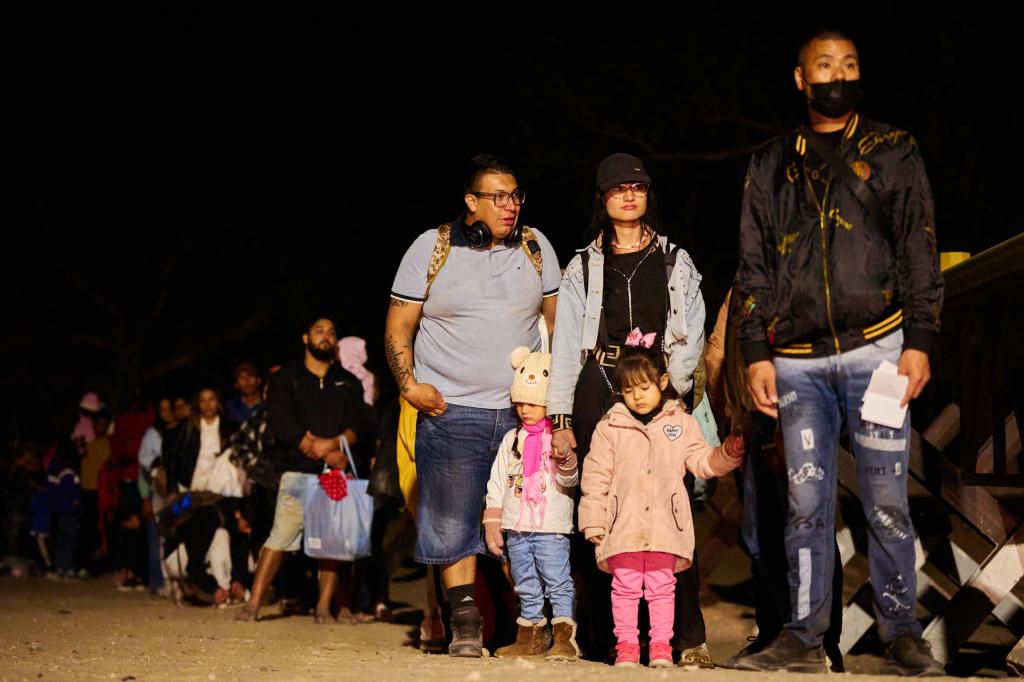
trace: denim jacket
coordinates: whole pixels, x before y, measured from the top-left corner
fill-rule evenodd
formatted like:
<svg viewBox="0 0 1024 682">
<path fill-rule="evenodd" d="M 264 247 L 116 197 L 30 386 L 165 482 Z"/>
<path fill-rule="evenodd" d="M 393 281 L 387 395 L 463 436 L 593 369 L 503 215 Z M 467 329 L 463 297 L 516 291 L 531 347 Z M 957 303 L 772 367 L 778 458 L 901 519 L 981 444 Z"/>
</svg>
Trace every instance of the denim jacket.
<svg viewBox="0 0 1024 682">
<path fill-rule="evenodd" d="M 579 374 L 590 352 L 597 344 L 598 329 L 603 301 L 604 256 L 595 241 L 575 255 L 565 269 L 559 290 L 552 350 L 552 367 L 547 399 L 547 410 L 550 415 L 572 414 L 574 393 Z M 700 290 L 701 276 L 686 251 L 680 248 L 668 283 L 671 306 L 668 311 L 667 326 L 664 336 L 671 384 L 680 395 L 685 395 L 692 387 L 692 376 L 703 350 L 704 342 L 705 305 Z M 588 250 L 588 292 L 585 288 L 581 253 Z M 662 251 L 675 248 L 664 236 L 658 236 Z"/>
</svg>

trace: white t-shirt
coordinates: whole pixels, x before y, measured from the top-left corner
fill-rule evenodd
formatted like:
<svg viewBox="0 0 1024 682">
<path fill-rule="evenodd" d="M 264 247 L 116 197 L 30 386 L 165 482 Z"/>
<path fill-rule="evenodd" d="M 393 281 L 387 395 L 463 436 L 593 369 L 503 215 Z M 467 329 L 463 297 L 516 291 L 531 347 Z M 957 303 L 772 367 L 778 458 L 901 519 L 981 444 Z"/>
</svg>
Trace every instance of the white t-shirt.
<svg viewBox="0 0 1024 682">
<path fill-rule="evenodd" d="M 216 458 L 220 451 L 219 415 L 210 424 L 204 419 L 200 419 L 200 447 L 190 487 L 192 490 L 200 489 L 201 482 L 208 480 L 214 467 Z"/>
</svg>

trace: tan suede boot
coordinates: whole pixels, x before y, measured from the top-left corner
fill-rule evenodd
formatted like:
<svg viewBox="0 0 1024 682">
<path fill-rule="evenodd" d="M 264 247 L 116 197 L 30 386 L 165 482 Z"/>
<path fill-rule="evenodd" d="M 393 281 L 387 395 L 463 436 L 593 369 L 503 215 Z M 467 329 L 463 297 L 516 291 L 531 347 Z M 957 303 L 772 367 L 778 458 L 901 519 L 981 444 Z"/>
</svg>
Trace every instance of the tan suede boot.
<svg viewBox="0 0 1024 682">
<path fill-rule="evenodd" d="M 534 623 L 521 617 L 516 620 L 518 627 L 516 643 L 499 648 L 495 652 L 495 656 L 502 658 L 533 658 L 543 656 L 547 649 L 546 633 L 547 619 L 543 619 L 538 623 Z"/>
<path fill-rule="evenodd" d="M 550 649 L 545 653 L 545 660 L 552 661 L 575 661 L 579 659 L 580 651 L 575 640 L 577 624 L 572 618 L 559 617 L 552 620 L 553 636 L 553 643 Z"/>
</svg>

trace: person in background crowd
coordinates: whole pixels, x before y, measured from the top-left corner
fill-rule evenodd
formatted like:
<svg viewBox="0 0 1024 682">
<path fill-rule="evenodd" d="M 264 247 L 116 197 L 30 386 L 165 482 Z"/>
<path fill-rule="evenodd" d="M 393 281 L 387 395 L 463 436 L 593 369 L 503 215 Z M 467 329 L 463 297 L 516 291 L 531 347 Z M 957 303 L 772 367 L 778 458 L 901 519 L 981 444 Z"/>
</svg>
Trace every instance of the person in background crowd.
<svg viewBox="0 0 1024 682">
<path fill-rule="evenodd" d="M 82 492 L 78 472 L 80 457 L 75 443 L 68 437 L 57 442 L 55 454 L 48 467 L 47 474 L 47 486 L 48 500 L 55 540 L 54 547 L 54 576 L 60 579 L 71 579 L 76 577 L 75 553 L 78 541 L 82 508 Z"/>
<path fill-rule="evenodd" d="M 336 362 L 336 324 L 330 316 L 320 315 L 313 318 L 305 328 L 302 338 L 304 349 L 303 360 L 292 361 L 271 377 L 268 393 L 268 427 L 273 437 L 274 449 L 273 457 L 281 474 L 273 527 L 261 551 L 249 601 L 238 614 L 238 620 L 256 620 L 262 601 L 287 552 L 298 550 L 301 545 L 304 522 L 304 503 L 309 479 L 324 471 L 324 463 L 336 468 L 345 468 L 348 463 L 339 439 L 344 438 L 353 449 L 361 443 L 373 444 L 376 421 L 372 409 L 362 402 L 362 384 Z M 320 560 L 319 565 L 319 596 L 313 622 L 324 623 L 336 621 L 330 606 L 338 583 L 338 561 Z"/>
<path fill-rule="evenodd" d="M 739 660 L 763 649 L 774 640 L 789 619 L 790 607 L 784 536 L 788 515 L 788 481 L 781 439 L 776 420 L 758 411 L 746 387 L 746 370 L 736 333 L 740 317 L 739 306 L 730 289 L 719 311 L 714 329 L 705 348 L 705 364 L 708 378 L 707 391 L 721 433 L 740 432 L 744 434 L 747 452 L 743 467 L 736 470 L 737 489 L 742 505 L 741 538 L 743 546 L 750 556 L 754 594 L 756 637 L 740 651 L 721 664 L 724 668 L 734 668 Z M 834 573 L 830 624 L 824 635 L 823 644 L 832 672 L 844 672 L 844 663 L 839 644 L 841 634 L 843 605 L 841 560 L 837 549 L 835 553 L 836 569 Z"/>
<path fill-rule="evenodd" d="M 340 363 L 343 368 L 350 372 L 360 381 L 363 388 L 363 400 L 369 405 L 375 405 L 377 389 L 374 374 L 364 366 L 368 359 L 365 339 L 354 336 L 347 336 L 339 340 L 337 345 L 338 357 Z"/>
<path fill-rule="evenodd" d="M 244 362 L 235 367 L 233 374 L 234 378 L 234 387 L 239 393 L 230 399 L 225 406 L 225 411 L 228 418 L 235 423 L 240 424 L 250 417 L 255 407 L 263 402 L 262 377 L 259 370 L 253 363 Z"/>
<path fill-rule="evenodd" d="M 80 474 L 80 481 L 83 493 L 82 502 L 82 512 L 78 550 L 79 559 L 78 564 L 92 574 L 102 573 L 106 568 L 104 559 L 108 550 L 108 545 L 106 529 L 100 514 L 100 472 L 111 456 L 111 447 L 108 435 L 112 421 L 110 411 L 104 407 L 99 409 L 92 421 L 93 435 L 92 440 L 84 440 L 84 456 L 81 461 Z"/>
<path fill-rule="evenodd" d="M 85 393 L 79 403 L 79 419 L 72 431 L 71 436 L 72 440 L 76 442 L 80 450 L 84 455 L 85 445 L 95 439 L 94 421 L 98 413 L 106 407 L 95 392 Z"/>
<path fill-rule="evenodd" d="M 45 475 L 36 448 L 32 443 L 16 445 L 15 454 L 6 473 L 5 506 L 2 520 L 6 547 L 4 563 L 14 577 L 27 577 L 37 568 L 45 570 L 49 562 L 43 552 L 46 543 L 40 544 L 31 534 L 33 523 L 33 499 L 44 493 L 46 485 Z"/>
<path fill-rule="evenodd" d="M 162 589 L 164 582 L 161 566 L 162 555 L 159 531 L 156 521 L 156 515 L 162 511 L 165 505 L 164 498 L 157 493 L 154 484 L 154 465 L 158 466 L 164 434 L 179 424 L 173 409 L 173 399 L 165 396 L 157 402 L 157 417 L 154 423 L 144 434 L 139 451 L 139 466 L 138 487 L 142 505 L 141 515 L 146 536 L 147 554 L 147 585 L 151 593 L 156 593 Z"/>
<path fill-rule="evenodd" d="M 201 478 L 212 468 L 215 458 L 228 447 L 230 437 L 237 428 L 237 424 L 221 415 L 220 401 L 216 389 L 202 388 L 196 397 L 197 415 L 182 420 L 174 429 L 168 430 L 164 439 L 161 458 L 166 477 L 167 490 L 170 497 L 192 488 L 197 476 Z"/>
</svg>

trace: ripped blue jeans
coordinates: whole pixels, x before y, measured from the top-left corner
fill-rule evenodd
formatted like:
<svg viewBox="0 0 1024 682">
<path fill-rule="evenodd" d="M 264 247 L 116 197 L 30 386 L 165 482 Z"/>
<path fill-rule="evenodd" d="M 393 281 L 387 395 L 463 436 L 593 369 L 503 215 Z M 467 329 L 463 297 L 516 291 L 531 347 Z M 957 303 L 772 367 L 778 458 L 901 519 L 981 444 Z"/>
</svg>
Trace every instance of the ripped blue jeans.
<svg viewBox="0 0 1024 682">
<path fill-rule="evenodd" d="M 778 358 L 774 359 L 789 486 L 789 515 L 785 534 L 792 608 L 791 622 L 786 626 L 808 646 L 818 646 L 829 624 L 834 555 L 838 439 L 845 421 L 857 467 L 860 496 L 869 531 L 868 556 L 875 611 L 882 642 L 889 642 L 905 632 L 920 636 L 921 629 L 914 616 L 916 596 L 915 534 L 910 517 L 907 493 L 907 474 L 910 440 L 909 409 L 901 429 L 892 429 L 860 420 L 860 406 L 872 373 L 884 359 L 897 365 L 904 340 L 900 330 L 858 349 L 833 356 L 807 359 Z"/>
</svg>

